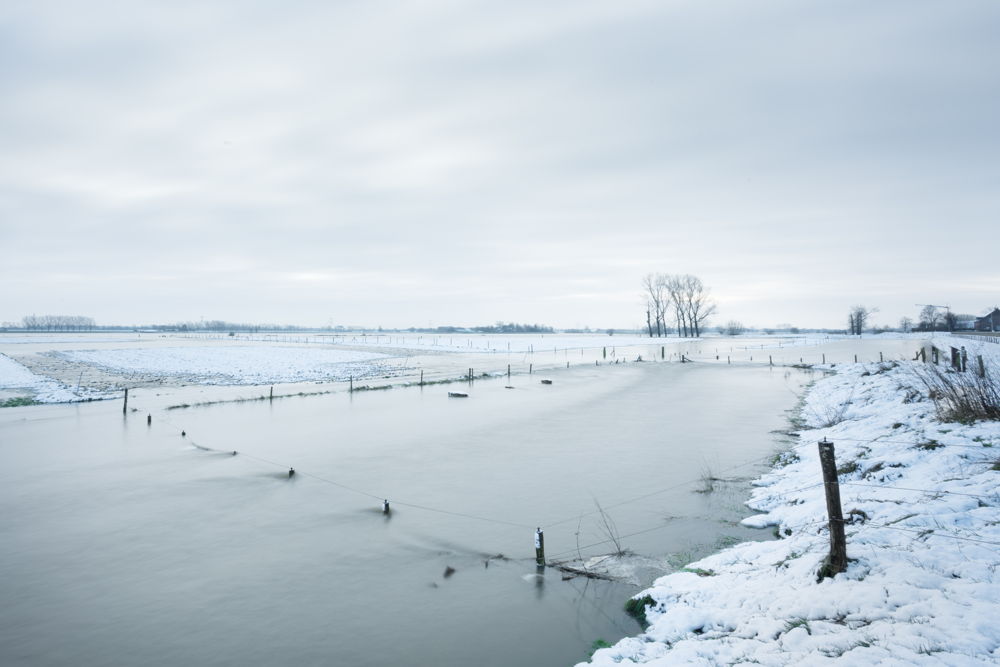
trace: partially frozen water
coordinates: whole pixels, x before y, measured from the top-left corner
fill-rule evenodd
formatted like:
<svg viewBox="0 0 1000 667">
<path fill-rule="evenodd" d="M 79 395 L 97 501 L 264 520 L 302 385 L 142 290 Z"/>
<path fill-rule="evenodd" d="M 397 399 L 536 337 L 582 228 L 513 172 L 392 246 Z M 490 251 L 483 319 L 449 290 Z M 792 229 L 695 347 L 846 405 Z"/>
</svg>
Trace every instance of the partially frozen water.
<svg viewBox="0 0 1000 667">
<path fill-rule="evenodd" d="M 779 430 L 811 374 L 797 370 L 698 364 L 631 364 L 565 370 L 506 379 L 449 385 L 166 410 L 155 407 L 154 395 L 135 391 L 129 404 L 139 410 L 123 419 L 120 402 L 11 409 L 0 412 L 0 663 L 7 665 L 471 665 L 566 665 L 586 657 L 595 639 L 614 641 L 639 629 L 621 609 L 625 600 L 653 577 L 732 540 L 766 539 L 769 535 L 737 526 L 748 481 L 780 443 Z M 533 527 L 543 526 L 549 559 L 589 558 L 612 550 L 594 512 L 596 500 L 607 510 L 624 547 L 642 556 L 609 567 L 622 581 L 570 580 L 551 566 L 539 574 L 533 562 Z M 380 514 L 383 496 L 394 505 L 390 518 Z M 447 398 L 460 385 L 470 398 Z"/>
</svg>

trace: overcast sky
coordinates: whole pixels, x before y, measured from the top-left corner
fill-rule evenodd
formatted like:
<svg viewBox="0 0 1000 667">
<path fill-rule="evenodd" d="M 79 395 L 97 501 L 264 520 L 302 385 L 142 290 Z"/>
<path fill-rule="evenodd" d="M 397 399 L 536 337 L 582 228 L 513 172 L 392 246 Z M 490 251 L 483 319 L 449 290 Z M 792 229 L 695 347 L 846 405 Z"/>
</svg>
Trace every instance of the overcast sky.
<svg viewBox="0 0 1000 667">
<path fill-rule="evenodd" d="M 424 1 L 141 2 L 6 0 L 0 11 L 0 323 L 31 314 L 85 314 L 104 324 L 210 319 L 319 325 L 415 326 L 523 321 L 561 326 L 628 327 L 644 321 L 639 281 L 648 272 L 694 273 L 713 289 L 720 323 L 733 318 L 750 325 L 845 326 L 847 309 L 856 302 L 881 309 L 874 322 L 894 325 L 929 302 L 980 315 L 1000 299 L 1000 1 L 616 1 L 522 2 Z"/>
</svg>

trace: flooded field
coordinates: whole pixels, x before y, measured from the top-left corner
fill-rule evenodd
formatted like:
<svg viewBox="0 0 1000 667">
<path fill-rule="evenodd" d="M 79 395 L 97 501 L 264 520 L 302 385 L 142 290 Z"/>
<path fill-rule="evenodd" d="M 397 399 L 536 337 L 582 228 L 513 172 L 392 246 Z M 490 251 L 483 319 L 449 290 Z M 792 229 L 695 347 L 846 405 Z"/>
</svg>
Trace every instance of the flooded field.
<svg viewBox="0 0 1000 667">
<path fill-rule="evenodd" d="M 781 369 L 635 364 L 626 367 L 573 369 L 550 375 L 553 385 L 542 385 L 537 375 L 518 378 L 508 390 L 504 380 L 476 381 L 465 399 L 450 399 L 442 386 L 155 411 L 148 426 L 141 391 L 132 400 L 138 410 L 123 418 L 119 402 L 12 409 L 0 413 L 2 512 L 0 651 L 5 664 L 271 664 L 290 661 L 305 664 L 567 664 L 586 657 L 595 639 L 614 640 L 638 628 L 621 610 L 625 598 L 657 574 L 731 539 L 768 538 L 738 526 L 745 481 L 721 482 L 715 492 L 698 494 L 706 468 L 727 479 L 744 480 L 776 449 L 775 436 L 809 374 Z M 532 545 L 534 526 L 544 527 L 549 561 L 612 552 L 594 512 L 596 498 L 616 523 L 624 547 L 642 557 L 622 560 L 618 581 L 568 579 L 552 566 L 537 573 Z M 392 502 L 392 515 L 381 514 L 382 497 Z"/>
<path fill-rule="evenodd" d="M 0 661 L 9 665 L 341 664 L 364 665 L 566 665 L 586 658 L 594 642 L 635 634 L 639 627 L 622 609 L 625 599 L 661 574 L 735 541 L 770 538 L 769 533 L 739 527 L 749 481 L 782 445 L 789 412 L 815 372 L 749 362 L 744 363 L 645 363 L 552 365 L 540 372 L 451 384 L 167 409 L 222 396 L 220 388 L 134 388 L 126 416 L 120 400 L 0 410 L 0 596 Z M 571 577 L 552 565 L 563 561 L 575 567 L 620 549 L 627 555 L 603 559 L 597 567 L 613 580 Z M 535 568 L 533 541 L 535 526 L 543 527 L 549 568 Z M 663 353 L 716 356 L 709 342 Z M 825 348 L 827 354 L 879 353 L 852 342 L 853 348 Z M 651 358 L 659 346 L 627 349 Z M 262 391 L 250 387 L 228 389 L 229 396 Z M 383 516 L 382 499 L 389 499 L 393 512 Z M 448 391 L 467 392 L 468 398 L 449 398 Z M 901 355 L 914 343 L 896 341 Z M 804 347 L 789 354 L 816 354 Z"/>
</svg>

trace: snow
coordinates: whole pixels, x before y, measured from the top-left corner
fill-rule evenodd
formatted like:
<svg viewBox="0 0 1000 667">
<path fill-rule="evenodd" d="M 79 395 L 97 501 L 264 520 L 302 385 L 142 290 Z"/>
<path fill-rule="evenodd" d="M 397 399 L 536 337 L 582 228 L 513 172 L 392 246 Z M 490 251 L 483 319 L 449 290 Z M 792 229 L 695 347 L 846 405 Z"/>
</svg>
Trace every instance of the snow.
<svg viewBox="0 0 1000 667">
<path fill-rule="evenodd" d="M 842 657 L 846 664 L 925 665 L 1000 664 L 1000 627 L 994 622 L 1000 612 L 1000 473 L 992 468 L 1000 458 L 1000 422 L 942 423 L 936 420 L 933 404 L 918 391 L 913 362 L 837 366 L 838 373 L 819 380 L 803 400 L 801 442 L 785 456 L 785 464 L 758 479 L 748 505 L 760 513 L 743 521 L 747 526 L 773 526 L 781 540 L 739 544 L 688 566 L 710 576 L 681 571 L 662 577 L 636 597 L 650 595 L 656 603 L 646 611 L 651 624 L 643 634 L 594 653 L 592 664 L 705 665 L 757 663 L 769 665 L 818 664 Z M 825 437 L 835 444 L 846 525 L 849 566 L 846 572 L 818 583 L 816 574 L 829 549 L 824 490 L 821 481 L 817 442 Z M 974 351 L 995 362 L 1000 356 L 1000 345 L 977 344 Z M 938 348 L 959 340 L 974 355 L 969 339 L 934 337 Z"/>
<path fill-rule="evenodd" d="M 0 352 L 0 390 L 25 390 L 30 392 L 32 400 L 41 403 L 53 403 L 77 401 L 97 397 L 96 393 L 84 388 L 76 390 L 53 380 L 34 374 L 27 368 Z"/>
<path fill-rule="evenodd" d="M 263 346 L 239 346 L 233 347 L 206 346 L 202 347 L 161 347 L 63 351 L 55 353 L 67 360 L 84 363 L 123 374 L 140 374 L 157 377 L 178 377 L 192 383 L 205 384 L 262 384 L 346 380 L 351 376 L 356 378 L 371 377 L 389 372 L 379 361 L 389 359 L 387 355 L 374 353 L 320 348 Z"/>
</svg>

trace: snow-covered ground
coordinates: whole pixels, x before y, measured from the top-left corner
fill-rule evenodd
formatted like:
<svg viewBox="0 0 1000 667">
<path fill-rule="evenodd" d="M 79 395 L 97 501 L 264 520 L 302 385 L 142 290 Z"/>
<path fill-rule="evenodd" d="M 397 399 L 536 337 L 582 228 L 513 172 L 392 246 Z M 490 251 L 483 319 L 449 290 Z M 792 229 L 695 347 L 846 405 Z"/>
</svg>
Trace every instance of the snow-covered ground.
<svg viewBox="0 0 1000 667">
<path fill-rule="evenodd" d="M 318 348 L 274 346 L 206 346 L 202 347 L 164 347 L 63 351 L 56 354 L 71 361 L 80 362 L 119 373 L 163 377 L 178 377 L 195 384 L 259 384 L 346 380 L 350 377 L 370 377 L 388 372 L 378 361 L 390 358 L 382 354 L 344 350 Z"/>
<path fill-rule="evenodd" d="M 837 374 L 818 380 L 803 402 L 801 442 L 778 468 L 758 480 L 748 506 L 763 513 L 744 520 L 748 526 L 773 526 L 780 540 L 739 544 L 659 579 L 636 598 L 649 595 L 654 603 L 645 611 L 650 624 L 644 633 L 595 652 L 593 665 L 648 664 L 652 665 L 823 664 L 837 658 L 850 665 L 951 665 L 1000 664 L 1000 509 L 1000 422 L 941 423 L 914 374 L 915 362 L 837 366 Z M 824 437 L 835 443 L 850 563 L 846 572 L 818 583 L 817 572 L 830 547 L 817 444 Z M 1000 346 L 976 345 L 974 352 L 992 360 L 994 374 Z M 973 347 L 965 338 L 935 337 L 937 347 L 958 343 Z"/>
<path fill-rule="evenodd" d="M 32 400 L 41 403 L 53 403 L 68 402 L 96 398 L 97 394 L 83 387 L 77 388 L 70 387 L 50 379 L 35 374 L 19 363 L 0 353 L 0 390 L 15 390 L 8 393 L 17 394 L 29 393 Z"/>
</svg>

